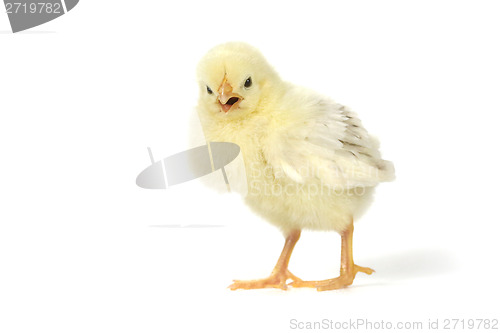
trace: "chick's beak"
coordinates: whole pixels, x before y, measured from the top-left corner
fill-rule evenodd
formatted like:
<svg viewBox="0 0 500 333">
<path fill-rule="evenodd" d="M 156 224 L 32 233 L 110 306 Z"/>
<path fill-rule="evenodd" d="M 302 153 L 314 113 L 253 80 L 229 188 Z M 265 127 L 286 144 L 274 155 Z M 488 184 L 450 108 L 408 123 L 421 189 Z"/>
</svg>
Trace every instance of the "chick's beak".
<svg viewBox="0 0 500 333">
<path fill-rule="evenodd" d="M 223 110 L 226 114 L 232 108 L 236 108 L 239 103 L 243 98 L 239 94 L 233 93 L 233 89 L 225 77 L 224 77 L 223 81 L 221 85 L 218 89 L 219 97 L 218 97 L 222 112 Z"/>
</svg>

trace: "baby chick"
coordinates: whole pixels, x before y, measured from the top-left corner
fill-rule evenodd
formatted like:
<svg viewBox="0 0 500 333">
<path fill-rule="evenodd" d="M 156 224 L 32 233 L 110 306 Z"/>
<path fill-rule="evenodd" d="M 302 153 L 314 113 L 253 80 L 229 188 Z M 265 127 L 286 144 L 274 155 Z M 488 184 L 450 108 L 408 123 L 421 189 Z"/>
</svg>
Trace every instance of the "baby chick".
<svg viewBox="0 0 500 333">
<path fill-rule="evenodd" d="M 200 61 L 197 71 L 200 92 L 197 110 L 207 141 L 222 141 L 236 143 L 241 149 L 245 163 L 248 192 L 245 200 L 254 211 L 282 230 L 286 240 L 283 250 L 274 269 L 268 278 L 248 281 L 235 280 L 230 289 L 280 288 L 285 290 L 290 279 L 292 287 L 313 287 L 321 291 L 341 288 L 351 285 L 358 271 L 371 275 L 374 270 L 354 264 L 352 250 L 353 222 L 370 203 L 374 187 L 380 182 L 393 180 L 394 176 L 393 164 L 380 158 L 377 141 L 368 134 L 355 114 L 346 107 L 316 93 L 283 81 L 258 50 L 248 44 L 232 42 L 217 46 L 209 51 Z M 339 277 L 321 281 L 303 281 L 288 271 L 289 260 L 294 247 L 299 239 L 302 229 L 317 230 L 333 230 L 341 234 L 341 268 Z"/>
</svg>

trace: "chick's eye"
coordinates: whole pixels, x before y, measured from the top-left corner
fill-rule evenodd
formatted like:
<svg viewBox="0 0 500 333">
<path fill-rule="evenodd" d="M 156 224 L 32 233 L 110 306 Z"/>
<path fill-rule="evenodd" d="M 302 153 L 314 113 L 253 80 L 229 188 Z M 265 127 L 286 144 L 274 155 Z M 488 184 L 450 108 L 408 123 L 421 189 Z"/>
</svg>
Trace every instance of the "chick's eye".
<svg viewBox="0 0 500 333">
<path fill-rule="evenodd" d="M 208 94 L 212 94 L 213 92 L 210 87 L 206 86 L 206 87 Z"/>
<path fill-rule="evenodd" d="M 252 81 L 251 77 L 248 77 L 245 82 L 244 85 L 244 87 L 248 88 L 251 87 L 252 83 Z"/>
</svg>

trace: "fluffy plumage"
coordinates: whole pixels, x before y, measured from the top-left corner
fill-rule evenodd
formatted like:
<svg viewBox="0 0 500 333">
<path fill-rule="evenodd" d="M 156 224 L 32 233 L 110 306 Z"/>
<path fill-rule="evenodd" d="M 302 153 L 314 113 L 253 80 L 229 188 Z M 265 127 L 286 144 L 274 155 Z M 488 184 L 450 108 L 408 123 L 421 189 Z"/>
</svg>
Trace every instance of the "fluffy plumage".
<svg viewBox="0 0 500 333">
<path fill-rule="evenodd" d="M 378 142 L 365 130 L 357 116 L 346 107 L 316 93 L 282 80 L 257 49 L 242 43 L 227 43 L 211 49 L 200 62 L 197 70 L 200 93 L 197 109 L 207 141 L 224 141 L 236 143 L 240 146 L 244 158 L 249 190 L 245 200 L 256 212 L 281 229 L 286 236 L 297 230 L 303 229 L 344 231 L 365 208 L 370 201 L 374 187 L 379 183 L 393 179 L 394 171 L 392 164 L 380 158 Z M 227 111 L 221 96 L 226 86 L 238 100 L 237 104 Z M 244 86 L 249 77 L 253 81 L 250 87 Z"/>
<path fill-rule="evenodd" d="M 212 49 L 201 61 L 198 68 L 198 78 L 200 85 L 200 95 L 198 111 L 207 141 L 232 141 L 241 147 L 245 163 L 249 192 L 246 200 L 255 211 L 286 232 L 292 228 L 342 231 L 352 218 L 362 212 L 367 200 L 371 198 L 372 188 L 380 182 L 391 180 L 394 176 L 394 170 L 391 163 L 381 159 L 377 140 L 368 134 L 355 114 L 346 107 L 315 93 L 282 81 L 258 50 L 243 43 L 227 43 Z M 237 110 L 222 113 L 214 95 L 207 94 L 206 87 L 217 90 L 226 73 L 229 82 L 234 82 L 235 90 L 244 97 Z M 243 85 L 248 76 L 252 78 L 253 86 L 247 90 Z"/>
</svg>

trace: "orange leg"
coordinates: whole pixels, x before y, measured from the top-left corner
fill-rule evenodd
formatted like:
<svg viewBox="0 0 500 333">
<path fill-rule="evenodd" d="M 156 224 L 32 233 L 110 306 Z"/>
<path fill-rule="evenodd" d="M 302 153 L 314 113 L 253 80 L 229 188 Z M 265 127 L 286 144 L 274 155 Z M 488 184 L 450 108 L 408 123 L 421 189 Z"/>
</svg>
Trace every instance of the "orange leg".
<svg viewBox="0 0 500 333">
<path fill-rule="evenodd" d="M 352 221 L 349 226 L 345 231 L 341 233 L 342 242 L 341 253 L 341 261 L 340 276 L 336 278 L 318 281 L 293 281 L 290 285 L 294 287 L 310 287 L 317 288 L 318 291 L 330 290 L 343 288 L 351 285 L 357 273 L 362 272 L 367 274 L 371 274 L 375 271 L 370 268 L 362 267 L 354 264 L 352 246 L 353 231 L 354 229 Z"/>
<path fill-rule="evenodd" d="M 241 289 L 279 288 L 285 290 L 287 289 L 287 280 L 302 281 L 291 273 L 288 269 L 288 264 L 295 245 L 300 237 L 300 230 L 294 230 L 287 236 L 285 244 L 277 263 L 271 274 L 268 278 L 263 279 L 243 281 L 244 280 L 234 280 L 232 284 L 228 287 L 232 290 Z"/>
</svg>

